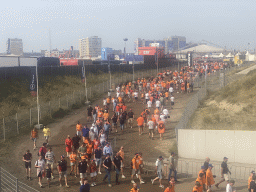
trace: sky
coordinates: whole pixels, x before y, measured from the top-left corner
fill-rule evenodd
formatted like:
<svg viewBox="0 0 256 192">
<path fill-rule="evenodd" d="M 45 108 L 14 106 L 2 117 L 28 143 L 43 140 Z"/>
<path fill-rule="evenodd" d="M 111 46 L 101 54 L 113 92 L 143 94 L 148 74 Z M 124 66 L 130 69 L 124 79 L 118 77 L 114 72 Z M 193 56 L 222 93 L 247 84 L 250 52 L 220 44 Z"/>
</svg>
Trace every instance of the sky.
<svg viewBox="0 0 256 192">
<path fill-rule="evenodd" d="M 102 46 L 117 49 L 124 49 L 124 38 L 128 38 L 127 45 L 127 52 L 133 52 L 135 39 L 139 38 L 146 39 L 162 39 L 176 35 L 186 37 L 187 42 L 199 43 L 205 40 L 228 49 L 234 49 L 243 51 L 249 49 L 253 50 L 256 46 L 255 36 L 256 28 L 256 1 L 252 0 L 154 0 L 25 0 L 21 1 L 17 0 L 10 0 L 1 2 L 0 11 L 0 52 L 6 52 L 6 42 L 8 38 L 20 38 L 23 40 L 24 52 L 37 52 L 50 49 L 50 38 L 52 49 L 58 48 L 59 50 L 68 49 L 72 46 L 77 50 L 79 39 L 94 36 L 102 37 Z"/>
</svg>

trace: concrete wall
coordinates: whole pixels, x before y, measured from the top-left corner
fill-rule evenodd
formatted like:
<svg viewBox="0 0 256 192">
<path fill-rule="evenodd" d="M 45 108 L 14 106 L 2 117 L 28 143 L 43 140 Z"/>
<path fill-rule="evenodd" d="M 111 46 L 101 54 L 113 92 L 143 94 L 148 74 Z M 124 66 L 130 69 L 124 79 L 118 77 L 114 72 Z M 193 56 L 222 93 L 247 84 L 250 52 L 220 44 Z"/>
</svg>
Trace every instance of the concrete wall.
<svg viewBox="0 0 256 192">
<path fill-rule="evenodd" d="M 17 67 L 18 65 L 18 57 L 0 57 L 0 67 Z M 20 66 L 36 66 L 37 64 L 37 58 L 24 58 L 20 57 Z"/>
<path fill-rule="evenodd" d="M 238 163 L 255 164 L 256 162 L 256 152 L 255 154 L 256 146 L 256 131 L 240 131 L 218 130 L 198 130 L 178 129 L 178 147 L 179 157 L 185 158 L 198 159 L 205 159 L 205 157 L 210 157 L 211 160 L 216 161 L 222 161 L 223 157 L 228 157 L 230 162 Z"/>
</svg>

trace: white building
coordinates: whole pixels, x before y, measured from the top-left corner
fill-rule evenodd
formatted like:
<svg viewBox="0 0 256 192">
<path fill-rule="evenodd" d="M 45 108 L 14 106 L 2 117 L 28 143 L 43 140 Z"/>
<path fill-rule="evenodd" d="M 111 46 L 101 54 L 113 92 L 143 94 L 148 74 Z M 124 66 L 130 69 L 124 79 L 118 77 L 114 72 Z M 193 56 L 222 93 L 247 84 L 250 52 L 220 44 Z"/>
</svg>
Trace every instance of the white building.
<svg viewBox="0 0 256 192">
<path fill-rule="evenodd" d="M 93 37 L 82 38 L 84 39 L 79 39 L 79 50 L 80 58 L 99 58 L 97 57 L 101 56 L 101 52 L 102 42 L 101 38 L 98 38 L 98 36 L 91 36 Z"/>
<path fill-rule="evenodd" d="M 7 54 L 19 55 L 23 55 L 23 44 L 22 39 L 16 39 L 18 38 L 13 39 L 9 38 L 8 39 L 6 43 L 6 48 Z"/>
</svg>

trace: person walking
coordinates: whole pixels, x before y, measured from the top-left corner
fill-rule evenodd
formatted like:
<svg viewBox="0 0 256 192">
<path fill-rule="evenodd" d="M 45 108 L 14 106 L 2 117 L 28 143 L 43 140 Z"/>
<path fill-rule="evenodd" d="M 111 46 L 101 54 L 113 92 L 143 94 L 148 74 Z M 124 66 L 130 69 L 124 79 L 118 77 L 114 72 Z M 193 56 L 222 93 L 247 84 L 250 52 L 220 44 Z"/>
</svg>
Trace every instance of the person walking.
<svg viewBox="0 0 256 192">
<path fill-rule="evenodd" d="M 71 169 L 70 174 L 71 176 L 73 172 L 75 176 L 76 179 L 77 177 L 77 155 L 75 151 L 76 150 L 72 150 L 72 152 L 70 156 L 69 155 L 70 161 L 70 165 Z"/>
<path fill-rule="evenodd" d="M 255 176 L 255 171 L 251 171 L 251 173 L 248 179 L 248 191 L 251 192 L 250 187 L 250 183 L 253 179 L 253 176 Z"/>
<path fill-rule="evenodd" d="M 81 159 L 81 161 L 79 161 L 78 166 L 78 170 L 80 177 L 81 180 L 80 181 L 81 186 L 84 182 L 83 183 L 84 179 L 87 179 L 87 174 L 86 174 L 88 166 L 86 160 L 85 156 L 82 156 Z"/>
<path fill-rule="evenodd" d="M 197 177 L 196 182 L 199 182 L 200 183 L 200 187 L 198 188 L 198 192 L 203 192 L 204 190 L 204 183 L 203 185 L 204 179 L 204 175 L 205 174 L 201 173 L 198 175 L 198 179 Z"/>
<path fill-rule="evenodd" d="M 78 120 L 78 122 L 76 126 L 76 135 L 80 137 L 81 139 L 82 135 L 82 126 Z"/>
<path fill-rule="evenodd" d="M 204 164 L 205 173 L 207 171 L 210 160 L 210 158 L 208 157 L 206 157 Z"/>
<path fill-rule="evenodd" d="M 159 180 L 160 185 L 159 186 L 159 187 L 164 188 L 164 186 L 162 184 L 162 171 L 163 161 L 163 157 L 161 156 L 160 155 L 155 164 L 156 166 L 156 173 L 157 177 L 156 178 L 151 180 L 152 184 L 153 185 L 156 180 Z"/>
<path fill-rule="evenodd" d="M 193 188 L 192 192 L 203 192 L 200 190 L 201 184 L 197 181 L 196 180 L 195 185 Z"/>
<path fill-rule="evenodd" d="M 110 123 L 107 121 L 105 121 L 104 124 L 103 129 L 104 127 L 104 131 L 106 135 L 106 139 L 108 140 L 109 134 L 111 127 Z"/>
<path fill-rule="evenodd" d="M 45 141 L 47 144 L 48 147 L 48 142 L 49 138 L 51 135 L 51 133 L 50 128 L 46 128 L 46 126 L 44 126 L 43 130 Z"/>
<path fill-rule="evenodd" d="M 92 121 L 93 108 L 92 108 L 90 104 L 89 107 L 87 109 L 87 121 Z"/>
<path fill-rule="evenodd" d="M 236 190 L 233 190 L 233 185 L 234 187 L 235 181 L 233 180 L 229 180 L 226 187 L 226 192 L 236 192 Z M 254 188 L 252 192 L 254 192 L 254 189 L 256 188 Z"/>
<path fill-rule="evenodd" d="M 163 134 L 165 133 L 165 126 L 163 121 L 161 119 L 158 123 L 158 131 L 160 135 L 160 140 L 164 139 L 163 138 Z"/>
<path fill-rule="evenodd" d="M 45 162 L 40 154 L 39 158 L 35 163 L 35 168 L 37 168 L 37 176 L 39 180 L 39 181 L 38 183 L 41 188 L 42 188 L 42 183 L 41 183 L 43 175 L 44 175 L 45 167 Z"/>
<path fill-rule="evenodd" d="M 206 191 L 206 174 L 204 166 L 201 166 L 201 169 L 198 174 L 198 179 L 200 176 L 200 174 L 203 174 L 202 180 L 203 186 L 203 191 Z"/>
<path fill-rule="evenodd" d="M 29 180 L 31 180 L 31 167 L 32 155 L 28 149 L 27 151 L 23 156 L 23 161 L 25 162 L 25 166 L 27 178 Z"/>
<path fill-rule="evenodd" d="M 98 174 L 103 174 L 101 172 L 102 158 L 102 147 L 100 146 L 96 148 L 94 152 L 94 159 L 96 159 L 96 165 L 98 168 Z"/>
<path fill-rule="evenodd" d="M 49 189 L 50 187 L 50 183 L 52 175 L 52 171 L 51 166 L 50 164 L 47 164 L 46 169 L 46 175 L 48 186 Z"/>
<path fill-rule="evenodd" d="M 39 149 L 38 155 L 43 157 L 42 158 L 45 162 L 46 160 L 45 159 L 45 155 L 47 151 L 46 147 L 47 143 L 43 143 L 42 147 Z"/>
<path fill-rule="evenodd" d="M 95 163 L 95 161 L 96 160 L 92 159 L 89 165 L 90 175 L 92 183 L 91 184 L 92 187 L 97 185 L 96 184 L 95 182 L 97 177 L 97 167 Z"/>
<path fill-rule="evenodd" d="M 171 152 L 171 155 L 168 160 L 169 162 L 169 171 L 168 180 L 169 182 L 172 175 L 173 173 L 175 181 L 177 181 L 177 172 L 175 164 L 175 153 L 173 152 Z"/>
<path fill-rule="evenodd" d="M 72 139 L 74 150 L 77 151 L 79 147 L 80 138 L 76 133 Z"/>
<path fill-rule="evenodd" d="M 106 174 L 103 179 L 103 181 L 107 180 L 105 179 L 108 178 L 108 186 L 111 187 L 112 187 L 111 182 L 111 168 L 112 162 L 110 158 L 110 154 L 108 153 L 107 152 L 105 159 L 103 163 L 104 169 L 105 167 Z"/>
<path fill-rule="evenodd" d="M 126 177 L 124 175 L 124 171 L 123 173 L 124 167 L 124 147 L 122 146 L 121 145 L 119 153 L 122 159 L 121 164 L 121 170 L 122 178 L 125 179 Z"/>
<path fill-rule="evenodd" d="M 78 152 L 79 157 L 81 158 L 81 157 L 86 155 L 87 149 L 86 144 L 83 142 L 81 146 L 79 147 Z"/>
<path fill-rule="evenodd" d="M 66 187 L 69 188 L 68 184 L 67 175 L 67 161 L 65 160 L 65 156 L 63 155 L 62 154 L 61 159 L 59 162 L 58 160 L 57 169 L 59 173 L 59 177 L 60 187 L 62 187 L 62 182 L 61 184 L 62 176 L 64 176 L 65 182 Z"/>
<path fill-rule="evenodd" d="M 31 140 L 32 140 L 34 144 L 34 148 L 33 148 L 35 151 L 36 147 L 36 142 L 39 137 L 38 136 L 38 132 L 36 128 L 33 128 L 31 131 Z"/>
<path fill-rule="evenodd" d="M 215 182 L 214 179 L 216 176 L 213 175 L 212 172 L 213 165 L 211 163 L 210 165 L 209 163 L 208 168 L 206 172 L 206 182 L 208 191 L 211 191 L 212 184 L 213 186 Z"/>
<path fill-rule="evenodd" d="M 140 181 L 140 184 L 144 184 L 145 182 L 142 180 L 141 175 L 140 169 L 139 166 L 140 158 L 139 160 L 139 155 L 140 154 L 136 153 L 134 158 L 132 160 L 132 170 L 131 179 L 131 183 L 135 183 L 134 179 L 133 179 L 136 174 L 137 174 Z"/>
<path fill-rule="evenodd" d="M 54 168 L 53 164 L 54 165 L 55 162 L 56 164 L 56 161 L 54 153 L 52 150 L 51 146 L 49 149 L 49 151 L 47 151 L 45 156 L 46 162 L 49 166 L 50 164 L 51 170 L 51 175 L 52 179 L 54 179 L 53 172 Z"/>
<path fill-rule="evenodd" d="M 142 114 L 137 120 L 138 125 L 139 129 L 139 135 L 142 135 L 143 130 L 144 118 L 143 119 Z"/>
<path fill-rule="evenodd" d="M 231 174 L 231 173 L 228 168 L 227 161 L 228 163 L 228 159 L 229 158 L 225 157 L 224 156 L 223 161 L 221 165 L 221 181 L 220 181 L 215 185 L 218 189 L 219 187 L 219 186 L 222 182 L 226 181 L 228 184 L 229 180 L 229 174 Z"/>
<path fill-rule="evenodd" d="M 117 152 L 115 156 L 116 157 L 114 157 L 112 162 L 115 168 L 116 176 L 116 185 L 119 185 L 120 184 L 118 180 L 121 168 L 121 164 L 123 160 L 122 157 L 121 157 L 119 152 Z"/>
<path fill-rule="evenodd" d="M 255 180 L 256 178 L 254 174 L 251 178 L 250 182 L 248 186 L 248 191 L 251 192 L 255 192 L 256 190 L 256 185 Z"/>
<path fill-rule="evenodd" d="M 68 158 L 71 153 L 72 151 L 73 142 L 68 134 L 66 141 L 65 139 L 65 141 L 67 156 Z"/>
<path fill-rule="evenodd" d="M 103 149 L 103 155 L 106 156 L 107 156 L 107 153 L 110 157 L 112 161 L 113 156 L 113 152 L 112 148 L 109 143 L 106 143 L 106 145 Z"/>
<path fill-rule="evenodd" d="M 134 114 L 132 110 L 131 108 L 127 115 L 128 117 L 128 123 L 130 128 L 134 127 L 133 126 Z"/>
<path fill-rule="evenodd" d="M 112 126 L 115 130 L 115 132 L 119 132 L 117 130 L 117 123 L 118 117 L 115 112 L 114 114 L 113 112 L 113 115 L 111 119 L 112 121 Z"/>
<path fill-rule="evenodd" d="M 149 138 L 153 140 L 154 132 L 154 127 L 155 125 L 153 121 L 152 120 L 151 118 L 148 122 L 149 136 Z"/>
<path fill-rule="evenodd" d="M 87 179 L 85 179 L 83 183 L 80 187 L 80 192 L 90 192 L 90 186 Z"/>
</svg>

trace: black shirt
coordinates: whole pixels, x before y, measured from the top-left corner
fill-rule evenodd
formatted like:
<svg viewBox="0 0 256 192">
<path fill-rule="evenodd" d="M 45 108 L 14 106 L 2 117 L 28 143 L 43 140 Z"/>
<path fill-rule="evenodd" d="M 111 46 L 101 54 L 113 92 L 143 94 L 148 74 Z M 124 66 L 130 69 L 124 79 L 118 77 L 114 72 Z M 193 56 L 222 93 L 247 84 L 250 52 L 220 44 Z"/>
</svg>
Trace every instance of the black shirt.
<svg viewBox="0 0 256 192">
<path fill-rule="evenodd" d="M 50 166 L 47 170 L 46 168 L 46 178 L 51 178 L 51 171 L 52 173 Z"/>
<path fill-rule="evenodd" d="M 104 165 L 107 167 L 109 168 L 107 169 L 111 169 L 112 163 L 111 159 L 109 158 L 104 160 Z"/>
<path fill-rule="evenodd" d="M 115 166 L 116 164 L 117 169 L 119 169 L 120 171 L 122 158 L 119 156 L 115 156 L 113 161 L 114 161 Z"/>
<path fill-rule="evenodd" d="M 93 114 L 97 114 L 97 112 L 95 108 L 93 110 Z"/>
<path fill-rule="evenodd" d="M 250 184 L 250 192 L 252 188 L 254 192 L 256 191 L 256 185 L 255 181 L 251 181 Z"/>
<path fill-rule="evenodd" d="M 84 161 L 80 161 L 78 165 L 79 171 L 79 173 L 86 173 L 87 169 L 87 162 L 86 161 L 82 162 Z"/>
<path fill-rule="evenodd" d="M 88 114 L 88 116 L 91 116 L 92 114 L 93 109 L 94 108 L 91 107 L 87 108 Z"/>
<path fill-rule="evenodd" d="M 209 163 L 205 161 L 204 164 L 204 169 L 207 170 L 208 168 Z"/>
<path fill-rule="evenodd" d="M 78 146 L 79 148 L 79 143 L 80 139 L 79 136 L 75 136 L 72 138 L 73 144 L 74 146 Z"/>
<path fill-rule="evenodd" d="M 128 116 L 129 118 L 133 118 L 134 114 L 133 112 L 128 112 Z"/>
<path fill-rule="evenodd" d="M 221 168 L 223 168 L 223 174 L 227 174 L 229 171 L 228 166 L 227 168 L 227 163 L 223 161 L 221 165 Z"/>
<path fill-rule="evenodd" d="M 61 172 L 63 172 L 67 171 L 67 164 L 66 160 L 62 160 L 58 162 L 59 167 Z"/>
<path fill-rule="evenodd" d="M 113 116 L 112 119 L 113 123 L 116 123 L 117 121 L 117 116 Z"/>
<path fill-rule="evenodd" d="M 32 156 L 32 154 L 30 153 L 25 153 L 27 154 L 23 154 L 25 155 L 23 156 L 25 160 L 31 160 Z"/>
</svg>

